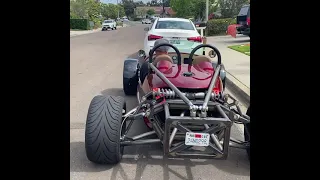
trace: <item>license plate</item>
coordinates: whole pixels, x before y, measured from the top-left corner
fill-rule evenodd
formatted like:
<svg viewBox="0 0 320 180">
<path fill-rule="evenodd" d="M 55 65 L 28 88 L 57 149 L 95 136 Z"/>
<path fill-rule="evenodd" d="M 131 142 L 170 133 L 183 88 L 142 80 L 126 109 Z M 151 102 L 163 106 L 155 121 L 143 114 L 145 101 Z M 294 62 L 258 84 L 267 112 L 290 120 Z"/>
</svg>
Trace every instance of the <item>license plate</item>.
<svg viewBox="0 0 320 180">
<path fill-rule="evenodd" d="M 209 146 L 209 141 L 210 135 L 207 133 L 197 133 L 187 132 L 186 135 L 185 141 L 185 145 L 198 146 Z"/>
<path fill-rule="evenodd" d="M 173 44 L 180 44 L 180 40 L 170 40 L 170 43 Z"/>
</svg>

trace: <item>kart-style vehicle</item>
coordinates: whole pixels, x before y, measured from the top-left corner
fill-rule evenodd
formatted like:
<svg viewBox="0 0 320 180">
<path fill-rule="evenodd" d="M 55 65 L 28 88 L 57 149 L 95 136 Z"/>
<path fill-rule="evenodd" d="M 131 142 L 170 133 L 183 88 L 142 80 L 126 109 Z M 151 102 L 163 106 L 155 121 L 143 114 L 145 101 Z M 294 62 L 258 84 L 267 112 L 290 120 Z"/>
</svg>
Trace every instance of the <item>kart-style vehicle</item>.
<svg viewBox="0 0 320 180">
<path fill-rule="evenodd" d="M 125 95 L 136 95 L 139 103 L 134 109 L 127 111 L 124 97 L 104 96 L 99 95 L 93 98 L 88 111 L 85 133 L 85 143 L 86 153 L 89 160 L 99 164 L 115 164 L 120 161 L 125 146 L 158 143 L 162 144 L 164 157 L 169 158 L 209 158 L 224 159 L 228 157 L 229 146 L 247 149 L 250 157 L 250 116 L 241 113 L 237 100 L 225 93 L 224 79 L 225 75 L 224 67 L 221 63 L 221 54 L 217 48 L 208 44 L 200 44 L 189 53 L 182 53 L 173 44 L 161 44 L 156 46 L 150 51 L 148 56 L 140 49 L 139 59 L 128 59 L 124 61 L 123 83 Z M 233 123 L 245 123 L 245 142 L 241 142 L 230 137 L 230 131 Z M 128 133 L 134 121 L 144 121 L 149 128 L 149 132 L 129 137 Z M 168 46 L 175 50 L 167 55 L 153 56 L 154 51 L 161 46 Z M 144 82 L 140 82 L 140 70 L 141 64 L 148 60 L 149 70 Z M 197 55 L 196 51 L 204 47 L 213 49 L 210 54 L 217 57 L 217 63 L 212 63 L 210 57 L 203 55 L 201 50 Z M 158 138 L 146 138 L 152 135 Z"/>
</svg>

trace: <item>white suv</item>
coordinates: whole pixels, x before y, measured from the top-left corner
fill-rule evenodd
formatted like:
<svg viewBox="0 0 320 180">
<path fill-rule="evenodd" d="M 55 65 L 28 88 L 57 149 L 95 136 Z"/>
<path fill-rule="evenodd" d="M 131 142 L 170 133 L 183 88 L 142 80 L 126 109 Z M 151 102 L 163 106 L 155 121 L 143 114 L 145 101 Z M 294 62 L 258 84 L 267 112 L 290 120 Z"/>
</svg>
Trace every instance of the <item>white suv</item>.
<svg viewBox="0 0 320 180">
<path fill-rule="evenodd" d="M 110 29 L 112 30 L 116 29 L 116 22 L 113 20 L 105 20 L 102 25 L 102 31 Z"/>
</svg>

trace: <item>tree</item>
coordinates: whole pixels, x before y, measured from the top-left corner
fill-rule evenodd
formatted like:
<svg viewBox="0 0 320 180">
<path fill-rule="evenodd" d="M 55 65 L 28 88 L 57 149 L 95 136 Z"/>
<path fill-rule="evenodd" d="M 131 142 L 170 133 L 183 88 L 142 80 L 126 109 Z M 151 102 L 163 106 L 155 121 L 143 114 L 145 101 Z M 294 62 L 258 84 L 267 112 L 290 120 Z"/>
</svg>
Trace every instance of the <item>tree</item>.
<svg viewBox="0 0 320 180">
<path fill-rule="evenodd" d="M 133 1 L 129 0 L 122 0 L 123 7 L 125 12 L 126 16 L 133 16 L 134 14 L 134 10 L 136 7 L 135 3 Z"/>
<path fill-rule="evenodd" d="M 162 6 L 162 0 L 151 0 L 150 5 L 151 6 Z"/>
<path fill-rule="evenodd" d="M 136 12 L 137 17 L 138 16 L 142 16 L 143 17 L 147 14 L 147 10 L 143 8 L 139 8 L 139 10 L 137 7 Z"/>
<path fill-rule="evenodd" d="M 153 9 L 148 9 L 146 13 L 146 14 L 151 15 L 155 14 L 155 10 Z"/>
<path fill-rule="evenodd" d="M 192 0 L 170 0 L 170 5 L 172 9 L 176 12 L 176 16 L 179 17 L 186 17 L 192 15 L 192 11 L 189 10 L 193 9 L 192 4 Z"/>
<path fill-rule="evenodd" d="M 206 7 L 206 0 L 192 0 L 192 14 L 194 18 L 195 19 L 199 19 L 201 20 L 205 19 Z M 210 13 L 210 9 L 211 5 L 215 3 L 215 0 L 209 0 L 209 15 Z"/>
<path fill-rule="evenodd" d="M 170 7 L 170 0 L 163 0 L 164 2 L 164 6 L 166 7 Z"/>
<path fill-rule="evenodd" d="M 223 18 L 231 18 L 235 16 L 239 13 L 240 10 L 243 5 L 248 3 L 248 0 L 219 0 L 220 10 L 221 8 L 221 14 Z"/>
<path fill-rule="evenodd" d="M 101 3 L 101 15 L 102 15 L 104 19 L 109 19 L 107 18 L 116 19 L 118 16 L 118 11 L 119 13 L 119 17 L 121 17 L 125 15 L 124 9 L 122 5 L 108 4 Z"/>
<path fill-rule="evenodd" d="M 86 0 L 73 0 L 71 1 L 70 2 L 70 18 L 88 18 L 88 9 L 86 7 Z"/>
<path fill-rule="evenodd" d="M 88 14 L 88 17 L 89 21 L 93 21 L 96 27 L 101 24 L 100 20 L 99 16 L 100 18 L 100 3 L 95 0 L 86 0 L 86 6 Z"/>
<path fill-rule="evenodd" d="M 142 7 L 147 5 L 142 2 L 144 1 L 137 1 L 139 2 L 135 2 L 136 7 Z"/>
<path fill-rule="evenodd" d="M 121 17 L 125 16 L 125 11 L 123 6 L 119 4 L 118 7 L 119 13 L 119 17 Z"/>
</svg>

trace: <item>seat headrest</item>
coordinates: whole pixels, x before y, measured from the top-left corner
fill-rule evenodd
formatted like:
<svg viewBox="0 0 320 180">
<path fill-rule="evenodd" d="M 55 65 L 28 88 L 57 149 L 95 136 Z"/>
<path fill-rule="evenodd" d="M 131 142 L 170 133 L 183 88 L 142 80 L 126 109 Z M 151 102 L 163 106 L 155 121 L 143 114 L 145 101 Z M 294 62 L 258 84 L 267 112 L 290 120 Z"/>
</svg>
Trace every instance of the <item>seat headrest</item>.
<svg viewBox="0 0 320 180">
<path fill-rule="evenodd" d="M 164 55 L 160 55 L 156 56 L 156 57 L 153 62 L 153 66 L 154 64 L 156 66 L 158 62 L 163 60 L 168 61 L 172 63 L 173 63 L 173 61 L 171 57 L 169 55 L 163 54 Z"/>
<path fill-rule="evenodd" d="M 204 55 L 200 55 L 198 56 L 197 56 L 193 58 L 194 60 L 193 61 L 193 65 L 197 65 L 202 62 L 210 62 L 211 64 L 211 60 L 210 57 Z"/>
</svg>

